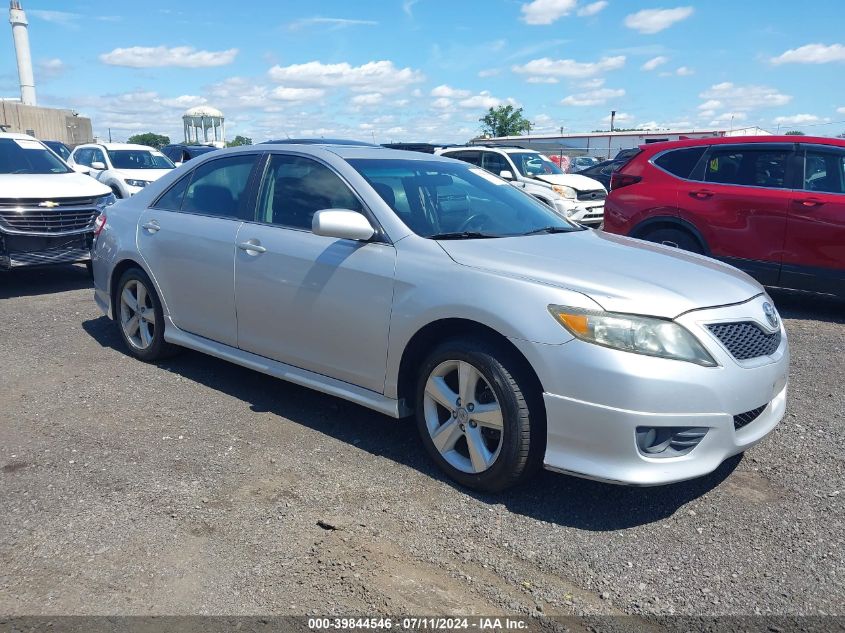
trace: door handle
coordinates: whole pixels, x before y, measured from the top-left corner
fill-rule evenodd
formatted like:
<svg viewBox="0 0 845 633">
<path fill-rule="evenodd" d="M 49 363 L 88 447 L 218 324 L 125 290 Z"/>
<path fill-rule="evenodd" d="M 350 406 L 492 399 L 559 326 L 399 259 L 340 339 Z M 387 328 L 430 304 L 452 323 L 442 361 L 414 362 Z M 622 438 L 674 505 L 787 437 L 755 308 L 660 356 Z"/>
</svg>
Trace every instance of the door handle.
<svg viewBox="0 0 845 633">
<path fill-rule="evenodd" d="M 244 251 L 248 254 L 253 255 L 257 255 L 266 252 L 266 248 L 260 245 L 259 240 L 249 240 L 245 242 L 238 243 L 238 248 Z"/>
<path fill-rule="evenodd" d="M 150 234 L 158 232 L 161 228 L 156 220 L 152 220 L 142 225 L 142 228 L 146 230 Z"/>
<path fill-rule="evenodd" d="M 695 190 L 689 192 L 689 195 L 697 199 L 707 199 L 713 196 L 713 192 L 706 190 Z"/>
<path fill-rule="evenodd" d="M 794 202 L 804 207 L 811 208 L 820 206 L 824 204 L 822 201 L 815 199 L 808 198 L 806 199 L 796 199 Z"/>
</svg>

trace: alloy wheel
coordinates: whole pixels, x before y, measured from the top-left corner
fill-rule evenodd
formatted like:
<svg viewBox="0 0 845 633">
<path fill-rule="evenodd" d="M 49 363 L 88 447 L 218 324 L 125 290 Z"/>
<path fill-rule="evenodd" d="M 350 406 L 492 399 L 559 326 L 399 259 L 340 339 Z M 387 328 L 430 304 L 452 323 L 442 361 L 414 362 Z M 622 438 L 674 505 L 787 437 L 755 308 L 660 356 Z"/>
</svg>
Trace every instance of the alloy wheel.
<svg viewBox="0 0 845 633">
<path fill-rule="evenodd" d="M 441 363 L 431 372 L 426 383 L 423 402 L 425 423 L 431 440 L 442 457 L 455 468 L 466 473 L 480 473 L 489 469 L 495 462 L 500 453 L 503 441 L 504 421 L 501 406 L 491 386 L 481 372 L 469 362 L 458 360 L 448 360 Z"/>
<path fill-rule="evenodd" d="M 126 338 L 132 346 L 140 350 L 145 350 L 152 344 L 155 332 L 156 320 L 152 298 L 145 285 L 137 279 L 131 279 L 124 286 L 120 296 L 120 321 L 123 332 Z"/>
</svg>

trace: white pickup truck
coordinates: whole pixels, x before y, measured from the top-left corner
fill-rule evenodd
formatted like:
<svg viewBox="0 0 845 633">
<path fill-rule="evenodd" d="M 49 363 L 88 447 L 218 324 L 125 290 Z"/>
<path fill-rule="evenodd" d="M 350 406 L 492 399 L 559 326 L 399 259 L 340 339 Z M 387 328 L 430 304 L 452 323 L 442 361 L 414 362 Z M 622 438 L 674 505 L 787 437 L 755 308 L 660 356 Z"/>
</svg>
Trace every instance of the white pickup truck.
<svg viewBox="0 0 845 633">
<path fill-rule="evenodd" d="M 109 188 L 86 175 L 75 171 L 52 151 L 35 138 L 24 134 L 0 133 L 0 271 L 25 266 L 90 261 L 90 250 L 96 219 L 105 208 L 114 203 L 115 197 Z"/>
</svg>

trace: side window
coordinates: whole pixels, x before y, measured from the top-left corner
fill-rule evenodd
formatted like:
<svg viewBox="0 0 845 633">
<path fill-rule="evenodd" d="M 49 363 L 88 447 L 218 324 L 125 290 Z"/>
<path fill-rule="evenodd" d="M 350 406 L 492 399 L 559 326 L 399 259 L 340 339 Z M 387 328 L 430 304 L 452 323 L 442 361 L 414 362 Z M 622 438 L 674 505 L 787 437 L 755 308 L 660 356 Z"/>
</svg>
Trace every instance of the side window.
<svg viewBox="0 0 845 633">
<path fill-rule="evenodd" d="M 180 211 L 184 196 L 192 177 L 192 174 L 188 174 L 173 185 L 161 196 L 156 201 L 151 207 L 163 210 Z"/>
<path fill-rule="evenodd" d="M 362 212 L 362 206 L 358 199 L 338 175 L 324 165 L 311 159 L 291 155 L 273 154 L 259 194 L 259 221 L 280 226 L 311 231 L 313 215 L 320 210 L 333 208 L 346 209 Z M 378 193 L 391 204 L 386 190 Z"/>
<path fill-rule="evenodd" d="M 447 157 L 463 161 L 471 164 L 476 166 L 480 166 L 480 152 L 476 151 L 460 151 L 462 152 L 457 152 L 446 154 Z"/>
<path fill-rule="evenodd" d="M 507 163 L 505 159 L 499 154 L 492 152 L 482 152 L 482 167 L 498 176 L 502 170 L 513 171 Z"/>
<path fill-rule="evenodd" d="M 804 178 L 803 189 L 810 191 L 845 194 L 845 152 L 834 150 L 829 151 L 809 149 L 805 153 L 804 168 Z"/>
<path fill-rule="evenodd" d="M 658 166 L 677 177 L 686 179 L 689 178 L 693 170 L 707 147 L 698 147 L 682 149 L 667 152 L 658 157 L 654 162 Z"/>
<path fill-rule="evenodd" d="M 193 173 L 193 177 L 185 193 L 181 209 L 186 212 L 232 218 L 239 218 L 239 209 L 249 181 L 250 174 L 256 159 L 255 154 L 245 154 L 209 161 L 199 166 Z"/>
<path fill-rule="evenodd" d="M 92 154 L 91 157 L 91 162 L 101 162 L 107 166 L 107 165 L 104 153 L 99 149 L 91 149 Z"/>
<path fill-rule="evenodd" d="M 74 154 L 74 162 L 80 165 L 88 166 L 90 167 L 92 160 L 91 158 L 92 154 L 92 150 L 89 148 L 83 148 L 78 150 Z"/>
<path fill-rule="evenodd" d="M 707 158 L 707 163 L 705 167 L 705 181 L 715 183 L 774 188 L 787 188 L 785 176 L 788 152 L 779 150 L 751 149 L 733 150 L 727 149 L 712 149 Z"/>
</svg>

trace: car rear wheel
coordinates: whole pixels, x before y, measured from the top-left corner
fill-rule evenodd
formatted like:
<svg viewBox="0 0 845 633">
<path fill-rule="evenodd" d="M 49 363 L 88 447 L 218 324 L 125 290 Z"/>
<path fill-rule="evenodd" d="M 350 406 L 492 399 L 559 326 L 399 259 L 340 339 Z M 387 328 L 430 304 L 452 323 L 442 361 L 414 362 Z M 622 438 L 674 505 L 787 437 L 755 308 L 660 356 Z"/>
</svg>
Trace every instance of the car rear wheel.
<svg viewBox="0 0 845 633">
<path fill-rule="evenodd" d="M 417 425 L 427 452 L 447 475 L 459 483 L 473 489 L 491 492 L 506 489 L 535 471 L 542 457 L 541 447 L 543 443 L 542 405 L 529 406 L 531 384 L 502 350 L 483 341 L 464 341 L 454 340 L 442 344 L 432 352 L 422 365 L 417 387 L 416 412 Z"/>
<path fill-rule="evenodd" d="M 680 229 L 668 228 L 662 228 L 653 230 L 645 234 L 642 238 L 648 241 L 673 247 L 703 255 L 704 251 L 697 239 L 693 235 L 686 231 Z"/>
<path fill-rule="evenodd" d="M 179 348 L 164 341 L 164 321 L 161 303 L 148 276 L 140 268 L 133 268 L 125 272 L 118 283 L 115 304 L 116 317 L 122 337 L 132 355 L 144 361 L 153 361 L 173 355 Z"/>
</svg>

